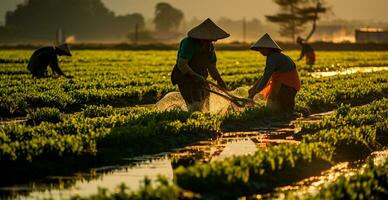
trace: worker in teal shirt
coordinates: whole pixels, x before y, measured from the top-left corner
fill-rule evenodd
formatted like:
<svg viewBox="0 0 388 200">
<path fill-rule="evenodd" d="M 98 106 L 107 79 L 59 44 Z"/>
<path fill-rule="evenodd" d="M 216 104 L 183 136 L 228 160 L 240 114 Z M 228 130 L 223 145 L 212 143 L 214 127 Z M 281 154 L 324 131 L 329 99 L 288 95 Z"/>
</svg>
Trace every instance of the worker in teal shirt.
<svg viewBox="0 0 388 200">
<path fill-rule="evenodd" d="M 208 74 L 222 87 L 226 89 L 226 85 L 219 73 L 216 67 L 217 60 L 214 48 L 212 42 L 231 36 L 209 19 L 208 19 L 188 32 L 188 36 L 181 41 L 177 57 L 177 63 L 174 67 L 171 78 L 174 85 L 177 84 L 181 94 L 185 101 L 189 111 L 202 111 L 207 106 L 209 94 L 208 87 L 209 87 L 206 81 Z"/>
</svg>

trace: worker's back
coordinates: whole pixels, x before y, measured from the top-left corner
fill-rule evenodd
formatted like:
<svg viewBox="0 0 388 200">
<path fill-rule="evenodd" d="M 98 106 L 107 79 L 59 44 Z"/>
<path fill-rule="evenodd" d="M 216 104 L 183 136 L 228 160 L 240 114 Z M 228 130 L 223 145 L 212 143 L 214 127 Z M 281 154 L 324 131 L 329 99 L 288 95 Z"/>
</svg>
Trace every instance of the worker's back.
<svg viewBox="0 0 388 200">
<path fill-rule="evenodd" d="M 47 68 L 49 64 L 57 59 L 55 52 L 55 48 L 53 47 L 43 47 L 41 48 L 36 50 L 31 57 L 27 68 L 31 73 L 35 74 L 34 73 L 44 72 L 47 71 Z"/>
<path fill-rule="evenodd" d="M 307 43 L 303 43 L 302 46 L 302 51 L 304 51 L 304 53 L 313 53 L 314 51 L 313 47 L 309 44 Z"/>
</svg>

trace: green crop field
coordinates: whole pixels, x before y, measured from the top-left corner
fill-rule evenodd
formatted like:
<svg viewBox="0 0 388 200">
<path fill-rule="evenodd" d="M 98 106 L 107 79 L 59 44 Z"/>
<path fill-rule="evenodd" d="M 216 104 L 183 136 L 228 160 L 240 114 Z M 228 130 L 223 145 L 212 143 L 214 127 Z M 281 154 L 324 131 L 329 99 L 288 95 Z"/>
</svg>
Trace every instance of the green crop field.
<svg viewBox="0 0 388 200">
<path fill-rule="evenodd" d="M 196 142 L 220 137 L 223 133 L 243 127 L 248 131 L 252 126 L 267 124 L 271 121 L 285 121 L 284 117 L 274 116 L 262 105 L 238 111 L 231 111 L 224 115 L 205 113 L 189 113 L 179 110 L 157 110 L 152 106 L 166 94 L 178 89 L 170 83 L 170 74 L 176 59 L 176 51 L 74 51 L 72 58 L 60 58 L 60 65 L 66 75 L 74 75 L 74 79 L 52 77 L 41 79 L 33 79 L 26 68 L 31 51 L 23 50 L 0 50 L 0 169 L 0 187 L 23 183 L 49 176 L 70 174 L 94 167 L 120 164 L 122 156 L 136 156 L 164 152 Z M 388 195 L 388 180 L 387 165 L 370 163 L 351 176 L 342 177 L 326 186 L 319 193 L 298 195 L 298 191 L 282 192 L 275 188 L 294 184 L 344 161 L 365 160 L 373 152 L 388 148 L 388 70 L 315 78 L 311 76 L 311 72 L 340 71 L 356 67 L 388 67 L 388 52 L 341 52 L 318 52 L 316 65 L 311 68 L 302 61 L 297 63 L 303 87 L 296 97 L 296 112 L 299 117 L 308 117 L 312 114 L 333 111 L 317 121 L 298 121 L 293 125 L 299 131 L 291 136 L 299 143 L 273 145 L 249 155 L 237 156 L 214 162 L 196 162 L 175 167 L 173 182 L 160 177 L 159 184 L 153 185 L 146 180 L 140 191 L 132 191 L 122 187 L 117 191 L 107 192 L 101 191 L 93 196 L 73 198 L 98 199 L 114 198 L 121 199 L 196 199 L 200 198 L 221 199 L 233 199 L 268 194 L 275 195 L 284 194 L 286 198 L 325 199 L 386 199 Z M 258 53 L 250 51 L 218 51 L 217 56 L 219 70 L 230 90 L 252 84 L 263 73 L 265 58 Z M 292 59 L 299 57 L 299 51 L 285 51 Z"/>
</svg>

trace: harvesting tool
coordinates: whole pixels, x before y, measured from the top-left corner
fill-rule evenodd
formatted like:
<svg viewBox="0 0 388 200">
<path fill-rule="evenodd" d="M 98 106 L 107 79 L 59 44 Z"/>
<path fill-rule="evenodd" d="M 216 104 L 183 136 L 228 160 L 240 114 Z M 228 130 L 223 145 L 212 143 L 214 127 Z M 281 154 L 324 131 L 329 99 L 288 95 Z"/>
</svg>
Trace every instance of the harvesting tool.
<svg viewBox="0 0 388 200">
<path fill-rule="evenodd" d="M 223 92 L 224 93 L 221 93 L 205 87 L 205 89 L 212 93 L 224 98 L 225 99 L 230 101 L 239 107 L 252 106 L 258 104 L 258 103 L 251 99 L 247 98 L 245 98 L 237 97 L 228 92 L 227 90 L 220 86 L 210 81 L 206 80 L 206 82 L 210 85 L 215 87 Z"/>
</svg>

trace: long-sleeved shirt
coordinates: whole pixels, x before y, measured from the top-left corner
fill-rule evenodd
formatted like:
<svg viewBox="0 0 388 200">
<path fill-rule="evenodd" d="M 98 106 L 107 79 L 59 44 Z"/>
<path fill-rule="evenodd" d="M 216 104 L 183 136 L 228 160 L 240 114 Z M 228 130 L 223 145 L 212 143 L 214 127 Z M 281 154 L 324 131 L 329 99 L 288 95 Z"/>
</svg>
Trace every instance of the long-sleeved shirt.
<svg viewBox="0 0 388 200">
<path fill-rule="evenodd" d="M 64 75 L 64 74 L 60 68 L 59 68 L 57 55 L 56 55 L 54 47 L 44 47 L 35 51 L 31 57 L 29 63 L 27 67 L 27 69 L 31 71 L 33 74 L 37 72 L 42 72 L 47 71 L 47 67 L 50 66 L 53 72 L 53 73 L 57 73 L 59 75 Z"/>
<path fill-rule="evenodd" d="M 264 89 L 271 77 L 274 72 L 285 72 L 290 71 L 296 69 L 295 63 L 294 63 L 290 57 L 284 54 L 279 52 L 275 52 L 267 56 L 266 62 L 266 66 L 261 80 L 256 90 L 258 92 L 259 92 Z"/>
</svg>

